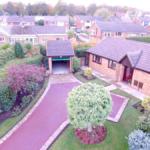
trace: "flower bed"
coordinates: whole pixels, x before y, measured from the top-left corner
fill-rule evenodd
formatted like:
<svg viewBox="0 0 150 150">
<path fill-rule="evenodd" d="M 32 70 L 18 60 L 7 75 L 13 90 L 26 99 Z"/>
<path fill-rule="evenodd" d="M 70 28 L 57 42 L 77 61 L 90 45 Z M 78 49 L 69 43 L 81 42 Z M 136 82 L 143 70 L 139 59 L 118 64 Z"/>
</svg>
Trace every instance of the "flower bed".
<svg viewBox="0 0 150 150">
<path fill-rule="evenodd" d="M 86 129 L 76 129 L 75 132 L 76 137 L 82 142 L 80 143 L 87 144 L 97 144 L 103 141 L 106 137 L 107 133 L 107 129 L 103 126 L 98 126 L 94 128 L 93 127 L 92 132 L 88 132 Z"/>
</svg>

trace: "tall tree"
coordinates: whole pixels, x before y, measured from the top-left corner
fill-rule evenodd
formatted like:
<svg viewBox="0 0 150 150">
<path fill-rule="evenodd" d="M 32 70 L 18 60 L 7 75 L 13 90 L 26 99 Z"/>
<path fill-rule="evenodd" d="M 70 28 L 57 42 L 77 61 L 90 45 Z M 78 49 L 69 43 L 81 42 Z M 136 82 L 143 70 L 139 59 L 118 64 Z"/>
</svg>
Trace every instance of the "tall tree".
<svg viewBox="0 0 150 150">
<path fill-rule="evenodd" d="M 97 8 L 96 4 L 92 4 L 88 6 L 87 10 L 87 14 L 90 15 L 94 15 L 95 12 Z"/>
<path fill-rule="evenodd" d="M 14 6 L 12 2 L 7 2 L 9 3 L 5 4 L 3 10 L 10 15 L 12 15 L 16 14 L 15 6 Z"/>
</svg>

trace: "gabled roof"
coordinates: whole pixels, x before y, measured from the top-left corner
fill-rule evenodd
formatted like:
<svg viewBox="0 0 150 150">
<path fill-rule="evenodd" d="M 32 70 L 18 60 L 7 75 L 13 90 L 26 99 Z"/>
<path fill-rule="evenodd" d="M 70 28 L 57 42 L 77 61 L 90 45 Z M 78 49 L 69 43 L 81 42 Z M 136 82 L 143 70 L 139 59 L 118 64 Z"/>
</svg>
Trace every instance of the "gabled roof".
<svg viewBox="0 0 150 150">
<path fill-rule="evenodd" d="M 52 56 L 50 57 L 59 56 L 74 56 L 74 51 L 72 47 L 71 42 L 68 40 L 57 40 L 53 41 L 48 41 L 47 46 L 47 56 Z"/>
<path fill-rule="evenodd" d="M 15 15 L 13 16 L 7 16 L 6 19 L 7 22 L 19 22 L 17 23 L 24 22 L 34 22 L 35 21 L 34 16 L 19 16 Z"/>
<path fill-rule="evenodd" d="M 25 35 L 23 34 L 31 35 L 50 34 L 66 34 L 66 32 L 65 27 L 55 26 L 24 26 L 26 27 L 18 26 L 7 27 L 9 26 L 1 28 L 6 32 L 11 35 Z"/>
<path fill-rule="evenodd" d="M 47 21 L 45 20 L 52 21 L 58 21 L 69 22 L 69 17 L 67 16 L 44 16 L 44 20 Z"/>
<path fill-rule="evenodd" d="M 108 38 L 102 41 L 102 42 L 98 44 L 94 47 L 89 49 L 88 52 L 104 57 L 115 61 L 118 62 L 119 62 L 126 56 L 128 57 L 132 66 L 138 69 L 144 70 L 145 71 L 150 72 L 150 44 L 141 42 L 134 41 L 117 38 Z"/>
<path fill-rule="evenodd" d="M 142 26 L 137 24 L 131 23 L 118 22 L 106 21 L 96 21 L 96 23 L 100 29 L 101 31 L 108 32 L 120 32 L 135 33 L 148 33 L 148 31 Z"/>
</svg>

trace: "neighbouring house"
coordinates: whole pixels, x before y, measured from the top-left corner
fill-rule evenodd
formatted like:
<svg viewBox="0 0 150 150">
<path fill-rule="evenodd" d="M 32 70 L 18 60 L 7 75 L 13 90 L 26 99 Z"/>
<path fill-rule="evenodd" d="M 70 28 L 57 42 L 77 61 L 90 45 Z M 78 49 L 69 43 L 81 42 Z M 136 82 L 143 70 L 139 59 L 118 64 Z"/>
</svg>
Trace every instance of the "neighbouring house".
<svg viewBox="0 0 150 150">
<path fill-rule="evenodd" d="M 127 40 L 120 38 L 107 38 L 100 43 L 98 44 L 94 47 L 89 49 L 87 54 L 88 62 L 89 67 L 90 67 L 98 72 L 102 73 L 116 81 L 120 81 L 128 83 L 134 88 L 144 93 L 145 94 L 150 95 L 150 44 L 135 41 Z"/>
<path fill-rule="evenodd" d="M 42 44 L 44 45 L 50 40 L 64 40 L 68 39 L 65 28 L 64 27 L 52 26 L 10 26 L 12 27 L 9 26 L 5 27 L 1 27 L 0 30 L 0 36 L 1 34 L 0 42 L 3 43 L 9 43 L 14 44 L 16 42 L 26 43 L 30 43 L 34 45 L 38 44 Z"/>
<path fill-rule="evenodd" d="M 53 26 L 53 25 L 56 26 L 62 26 L 66 28 L 67 29 L 69 29 L 69 16 L 45 16 L 44 19 L 44 25 Z"/>
<path fill-rule="evenodd" d="M 120 37 L 124 38 L 136 36 L 149 36 L 149 34 L 148 30 L 145 29 L 142 25 L 131 23 L 118 22 L 104 21 L 96 21 L 96 22 L 92 28 L 91 27 L 92 35 L 95 37 L 100 39 L 104 39 L 108 37 Z"/>
<path fill-rule="evenodd" d="M 59 40 L 55 41 L 48 41 L 47 44 L 46 48 L 47 52 L 48 59 L 49 65 L 49 69 L 50 73 L 57 74 L 62 74 L 72 72 L 72 57 L 74 57 L 74 51 L 72 47 L 71 42 L 68 40 Z"/>
<path fill-rule="evenodd" d="M 87 30 L 88 29 L 95 23 L 95 17 L 91 16 L 88 16 L 80 15 L 78 16 L 74 16 L 74 18 L 76 29 Z M 99 17 L 96 18 L 97 20 L 98 18 Z"/>
<path fill-rule="evenodd" d="M 1 26 L 16 26 L 23 25 L 21 26 L 26 25 L 31 26 L 35 25 L 35 21 L 34 16 L 19 16 L 15 15 L 13 16 L 4 16 L 2 17 L 2 21 L 0 23 Z"/>
</svg>

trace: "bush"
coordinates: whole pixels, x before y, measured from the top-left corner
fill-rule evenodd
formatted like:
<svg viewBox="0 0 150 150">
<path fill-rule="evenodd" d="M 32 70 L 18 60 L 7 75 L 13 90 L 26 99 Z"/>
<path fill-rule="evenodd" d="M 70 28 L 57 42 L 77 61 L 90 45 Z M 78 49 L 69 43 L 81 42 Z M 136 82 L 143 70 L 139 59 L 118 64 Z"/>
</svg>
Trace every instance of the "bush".
<svg viewBox="0 0 150 150">
<path fill-rule="evenodd" d="M 22 113 L 20 106 L 16 106 L 13 108 L 12 115 L 14 117 L 20 115 L 21 111 Z"/>
<path fill-rule="evenodd" d="M 111 102 L 111 97 L 109 93 L 104 87 L 94 83 L 85 83 L 73 89 L 69 94 L 69 96 L 67 102 L 68 110 L 70 121 L 70 123 L 75 127 L 73 128 L 88 129 L 89 132 L 91 128 L 103 124 L 109 114 L 111 110 L 112 105 Z"/>
<path fill-rule="evenodd" d="M 8 63 L 6 62 L 15 58 L 15 54 L 13 50 L 10 48 L 6 49 L 0 49 L 0 66 L 5 65 L 3 64 Z"/>
<path fill-rule="evenodd" d="M 129 135 L 128 140 L 129 150 L 149 150 L 150 148 L 150 133 L 145 133 L 141 130 L 135 130 Z"/>
<path fill-rule="evenodd" d="M 24 58 L 24 54 L 25 55 L 22 47 L 20 43 L 16 42 L 14 48 L 16 57 L 19 58 Z"/>
<path fill-rule="evenodd" d="M 35 55 L 37 56 L 26 58 L 25 59 L 25 63 L 28 64 L 41 65 L 42 61 L 42 56 L 40 55 Z"/>
<path fill-rule="evenodd" d="M 29 43 L 28 42 L 25 46 L 25 47 L 27 50 L 31 50 L 32 49 L 32 45 Z"/>
<path fill-rule="evenodd" d="M 46 56 L 46 49 L 43 45 L 39 45 L 40 49 L 40 53 L 42 56 Z"/>
<path fill-rule="evenodd" d="M 137 128 L 144 131 L 145 132 L 150 132 L 150 112 L 146 112 L 143 116 L 139 117 L 139 119 L 137 123 Z"/>
<path fill-rule="evenodd" d="M 1 49 L 7 50 L 6 49 L 10 48 L 10 46 L 7 42 L 7 44 L 3 44 L 1 47 Z"/>
<path fill-rule="evenodd" d="M 44 20 L 40 20 L 36 22 L 37 25 L 42 26 L 44 25 Z"/>
<path fill-rule="evenodd" d="M 145 110 L 150 111 L 150 96 L 149 98 L 145 98 L 142 102 L 141 104 L 144 108 Z"/>
<path fill-rule="evenodd" d="M 83 73 L 85 77 L 89 78 L 88 79 L 92 78 L 92 69 L 91 68 L 87 68 L 83 71 L 85 72 Z"/>
<path fill-rule="evenodd" d="M 45 73 L 45 69 L 43 67 L 39 67 L 34 65 L 28 65 L 22 64 L 24 65 L 19 65 L 11 66 L 8 70 L 8 78 L 7 80 L 9 85 L 13 90 L 17 92 L 22 90 L 26 90 L 27 88 L 28 83 L 30 82 L 41 83 L 43 80 L 44 82 Z"/>
<path fill-rule="evenodd" d="M 21 109 L 23 109 L 32 101 L 33 97 L 32 95 L 27 95 L 29 96 L 24 96 L 22 99 L 22 101 L 20 105 Z"/>
<path fill-rule="evenodd" d="M 72 63 L 73 67 L 73 72 L 77 72 L 80 68 L 80 59 L 76 57 L 74 57 L 73 60 L 73 65 Z"/>
<path fill-rule="evenodd" d="M 1 87 L 0 85 L 0 108 L 2 111 L 3 112 L 9 111 L 12 107 L 14 104 L 16 98 L 16 94 L 9 88 L 7 84 L 3 83 L 0 83 Z"/>
<path fill-rule="evenodd" d="M 75 35 L 76 34 L 72 31 L 68 31 L 67 34 L 68 34 L 68 38 L 73 38 Z"/>
</svg>

